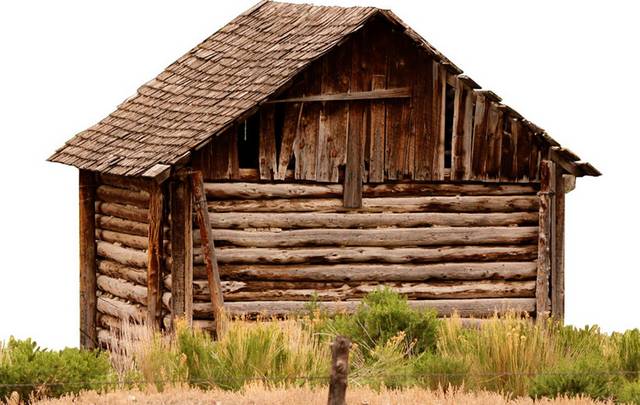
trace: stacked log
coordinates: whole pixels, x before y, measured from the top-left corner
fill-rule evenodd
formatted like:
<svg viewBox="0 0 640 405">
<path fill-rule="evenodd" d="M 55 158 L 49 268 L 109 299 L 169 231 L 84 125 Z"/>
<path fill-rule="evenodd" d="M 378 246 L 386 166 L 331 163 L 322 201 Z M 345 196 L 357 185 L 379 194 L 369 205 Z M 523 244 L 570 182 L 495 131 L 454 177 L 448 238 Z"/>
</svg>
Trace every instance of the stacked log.
<svg viewBox="0 0 640 405">
<path fill-rule="evenodd" d="M 97 303 L 98 341 L 102 347 L 111 348 L 119 341 L 122 323 L 141 323 L 146 320 L 147 290 L 148 209 L 149 205 L 149 194 L 142 181 L 117 176 L 101 175 L 96 189 L 95 218 L 95 230 L 97 257 Z"/>
<path fill-rule="evenodd" d="M 538 207 L 537 186 L 533 184 L 477 184 L 407 183 L 368 185 L 363 186 L 362 208 L 350 209 L 343 208 L 341 185 L 304 184 L 208 183 L 205 187 L 227 314 L 236 315 L 254 315 L 279 316 L 303 311 L 306 301 L 313 299 L 328 311 L 352 311 L 367 293 L 385 286 L 406 296 L 412 306 L 434 308 L 443 316 L 457 311 L 463 316 L 487 316 L 509 309 L 534 312 L 538 227 Z M 212 316 L 197 228 L 194 232 L 194 321 L 210 329 Z M 171 277 L 164 278 L 165 291 L 171 291 Z M 171 303 L 171 293 L 164 293 L 163 300 L 166 307 Z"/>
</svg>

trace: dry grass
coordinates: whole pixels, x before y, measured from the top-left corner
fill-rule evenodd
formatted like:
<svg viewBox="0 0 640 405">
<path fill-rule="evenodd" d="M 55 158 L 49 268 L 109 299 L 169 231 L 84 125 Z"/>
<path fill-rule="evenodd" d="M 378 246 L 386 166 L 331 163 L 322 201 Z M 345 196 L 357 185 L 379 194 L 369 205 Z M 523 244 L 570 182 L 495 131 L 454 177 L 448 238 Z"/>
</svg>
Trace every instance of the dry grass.
<svg viewBox="0 0 640 405">
<path fill-rule="evenodd" d="M 170 388 L 161 393 L 150 391 L 142 392 L 137 390 L 121 391 L 100 395 L 94 392 L 86 392 L 77 397 L 68 396 L 58 399 L 35 402 L 39 405 L 61 405 L 70 403 L 92 405 L 156 404 L 171 405 L 175 404 L 240 405 L 262 405 L 285 404 L 326 405 L 327 391 L 325 387 L 310 388 L 304 387 L 281 389 L 271 389 L 256 385 L 251 385 L 239 392 L 234 392 L 215 390 L 204 391 L 186 388 Z M 494 393 L 484 391 L 467 393 L 460 391 L 431 391 L 420 389 L 393 390 L 383 389 L 376 391 L 361 387 L 354 387 L 347 390 L 347 404 L 362 405 L 390 405 L 394 404 L 413 405 L 435 404 L 440 405 L 574 405 L 613 405 L 613 402 L 596 401 L 585 398 L 566 398 L 533 400 L 529 398 L 519 398 L 513 399 Z"/>
</svg>

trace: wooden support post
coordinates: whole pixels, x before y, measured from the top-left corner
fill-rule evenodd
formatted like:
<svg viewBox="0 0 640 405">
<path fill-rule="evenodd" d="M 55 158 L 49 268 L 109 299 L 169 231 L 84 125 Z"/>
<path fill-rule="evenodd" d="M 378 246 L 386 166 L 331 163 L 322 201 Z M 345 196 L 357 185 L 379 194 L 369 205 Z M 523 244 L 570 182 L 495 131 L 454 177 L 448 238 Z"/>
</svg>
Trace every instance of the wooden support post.
<svg viewBox="0 0 640 405">
<path fill-rule="evenodd" d="M 155 328 L 160 326 L 161 318 L 161 297 L 160 288 L 161 272 L 162 250 L 162 232 L 163 198 L 161 186 L 153 181 L 150 188 L 150 194 L 148 220 L 149 224 L 148 233 L 147 272 L 147 321 L 149 325 Z"/>
<path fill-rule="evenodd" d="M 553 254 L 554 263 L 551 280 L 552 286 L 552 314 L 556 319 L 561 320 L 564 318 L 565 305 L 564 298 L 565 283 L 564 264 L 564 249 L 565 205 L 565 183 L 563 180 L 563 171 L 556 167 L 555 202 L 554 206 L 555 210 L 554 214 L 555 220 L 555 234 L 554 236 L 555 246 Z"/>
<path fill-rule="evenodd" d="M 341 336 L 337 336 L 332 345 L 332 358 L 329 390 L 328 405 L 346 405 L 346 400 L 345 400 L 349 367 L 348 359 L 351 342 L 347 337 Z"/>
<path fill-rule="evenodd" d="M 215 335 L 219 338 L 224 334 L 225 328 L 225 320 L 222 291 L 211 226 L 209 217 L 202 173 L 198 171 L 191 172 L 191 179 L 193 199 L 194 206 L 196 213 L 199 230 L 202 249 L 202 253 L 207 271 L 208 285 L 211 297 L 211 301 L 216 327 Z"/>
<path fill-rule="evenodd" d="M 191 327 L 192 322 L 193 292 L 193 278 L 192 219 L 192 204 L 190 184 L 184 176 L 177 176 L 171 183 L 171 250 L 172 262 L 171 272 L 172 286 L 171 290 L 172 296 L 171 323 L 173 328 L 176 318 L 184 318 Z"/>
<path fill-rule="evenodd" d="M 95 231 L 95 191 L 96 185 L 94 172 L 79 170 L 79 246 L 80 256 L 79 260 L 80 274 L 80 348 L 91 349 L 97 347 L 96 313 L 97 309 L 96 284 L 96 254 Z"/>
<path fill-rule="evenodd" d="M 536 285 L 536 312 L 538 318 L 546 317 L 549 313 L 550 307 L 550 278 L 552 266 L 552 240 L 553 218 L 552 213 L 553 201 L 552 199 L 555 181 L 555 166 L 553 162 L 548 160 L 543 160 L 540 167 L 541 187 L 539 194 L 540 203 L 539 210 L 539 227 L 538 250 L 537 278 Z"/>
<path fill-rule="evenodd" d="M 360 208 L 362 204 L 363 174 L 363 148 L 362 143 L 364 127 L 362 118 L 365 114 L 357 115 L 355 113 L 350 123 L 347 142 L 346 167 L 343 191 L 343 205 L 347 208 Z M 355 110 L 361 111 L 362 105 L 354 106 Z"/>
</svg>

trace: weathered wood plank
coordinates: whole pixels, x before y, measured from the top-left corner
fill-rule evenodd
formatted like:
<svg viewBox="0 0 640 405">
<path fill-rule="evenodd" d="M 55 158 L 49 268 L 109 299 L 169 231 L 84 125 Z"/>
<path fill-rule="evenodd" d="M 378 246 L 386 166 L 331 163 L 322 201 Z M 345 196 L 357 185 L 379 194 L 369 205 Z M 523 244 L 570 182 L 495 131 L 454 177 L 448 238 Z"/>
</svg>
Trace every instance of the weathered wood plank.
<svg viewBox="0 0 640 405">
<path fill-rule="evenodd" d="M 316 181 L 338 182 L 340 173 L 339 168 L 346 163 L 346 157 L 349 117 L 349 103 L 322 103 L 320 110 L 318 136 L 316 168 Z M 322 59 L 322 65 L 321 88 L 323 93 L 333 93 L 348 92 L 350 88 L 351 64 L 351 49 L 349 45 L 339 45 Z"/>
<path fill-rule="evenodd" d="M 358 211 L 365 212 L 412 212 L 416 211 L 465 212 L 500 212 L 533 211 L 538 209 L 539 199 L 534 196 L 466 196 L 462 197 L 444 196 L 436 196 L 432 197 L 398 197 L 376 198 L 363 198 L 362 206 Z M 276 200 L 235 200 L 213 201 L 208 203 L 209 211 L 216 212 L 303 212 L 307 211 L 324 212 L 340 212 L 345 210 L 340 199 L 280 199 Z"/>
<path fill-rule="evenodd" d="M 259 162 L 260 180 L 272 180 L 277 172 L 276 139 L 275 138 L 275 115 L 274 117 L 275 108 L 269 105 L 265 105 L 260 110 L 259 148 Z"/>
<path fill-rule="evenodd" d="M 370 106 L 370 134 L 371 140 L 370 144 L 369 181 L 375 183 L 379 183 L 384 181 L 385 156 L 386 128 L 386 103 L 380 102 L 372 102 Z M 374 74 L 372 77 L 372 89 L 374 90 L 386 87 L 386 76 Z"/>
<path fill-rule="evenodd" d="M 473 142 L 472 149 L 472 162 L 471 179 L 483 179 L 483 163 L 487 152 L 486 149 L 486 142 L 488 123 L 488 118 L 490 106 L 490 102 L 483 93 L 476 92 L 476 102 L 474 114 Z"/>
<path fill-rule="evenodd" d="M 149 214 L 148 220 L 149 224 L 148 231 L 147 270 L 147 297 L 146 301 L 148 313 L 147 321 L 149 326 L 160 328 L 161 306 L 160 277 L 162 269 L 163 243 L 163 193 L 160 185 L 155 185 L 150 191 Z"/>
<path fill-rule="evenodd" d="M 378 229 L 314 229 L 292 230 L 277 232 L 264 231 L 258 232 L 221 229 L 217 230 L 214 236 L 216 241 L 223 241 L 237 246 L 252 247 L 334 246 L 387 246 L 391 247 L 408 246 L 427 246 L 473 244 L 520 244 L 534 241 L 538 235 L 538 227 L 507 227 L 443 228 L 400 228 Z"/>
<path fill-rule="evenodd" d="M 295 97 L 284 99 L 278 99 L 269 101 L 264 104 L 284 103 L 313 102 L 351 101 L 366 100 L 383 100 L 388 99 L 411 98 L 411 90 L 407 87 L 399 87 L 395 88 L 367 91 L 339 92 L 332 92 L 323 94 L 313 95 L 302 97 Z"/>
<path fill-rule="evenodd" d="M 259 228 L 279 228 L 283 229 L 302 228 L 367 228 L 390 227 L 405 227 L 446 226 L 455 227 L 527 225 L 536 225 L 538 220 L 538 212 L 488 213 L 388 213 L 382 215 L 375 213 L 314 213 L 310 212 L 294 213 L 231 213 L 213 213 L 209 214 L 211 224 L 213 228 L 232 229 Z"/>
<path fill-rule="evenodd" d="M 434 147 L 435 154 L 432 157 L 432 180 L 444 180 L 445 169 L 444 164 L 445 147 L 446 95 L 447 77 L 448 73 L 445 65 L 437 64 L 437 75 L 434 70 L 434 94 L 433 117 L 435 126 L 434 130 L 434 134 L 438 134 L 432 138 L 435 142 Z"/>
<path fill-rule="evenodd" d="M 80 347 L 90 349 L 95 348 L 97 344 L 96 315 L 96 258 L 95 223 L 95 206 L 96 184 L 95 173 L 83 170 L 79 170 L 79 248 L 80 314 Z"/>
<path fill-rule="evenodd" d="M 290 105 L 285 106 L 284 113 L 284 120 L 282 130 L 282 136 L 277 174 L 273 177 L 277 180 L 284 180 L 287 174 L 287 169 L 293 155 L 293 149 L 294 141 L 299 131 L 302 109 L 304 105 L 303 103 L 295 103 Z"/>
<path fill-rule="evenodd" d="M 146 320 L 147 313 L 137 305 L 132 304 L 125 302 L 120 299 L 107 297 L 103 295 L 97 299 L 97 308 L 99 313 L 107 314 L 126 321 L 143 322 Z"/>
<path fill-rule="evenodd" d="M 295 159 L 295 178 L 299 180 L 316 180 L 316 167 L 318 128 L 319 123 L 320 105 L 317 103 L 309 103 L 304 105 L 300 121 L 300 129 L 294 141 L 293 147 Z M 320 87 L 321 81 L 317 79 L 322 75 L 322 66 L 318 63 L 314 63 L 309 67 L 305 73 L 305 91 L 312 94 L 320 92 Z"/>
<path fill-rule="evenodd" d="M 475 93 L 460 78 L 456 78 L 453 125 L 452 136 L 452 159 L 451 178 L 454 180 L 469 180 L 471 171 L 471 159 L 473 128 L 473 124 Z"/>
<path fill-rule="evenodd" d="M 485 146 L 482 173 L 484 178 L 492 180 L 497 180 L 500 171 L 500 167 L 502 143 L 502 139 L 504 120 L 504 109 L 497 103 L 491 102 L 489 108 Z"/>
<path fill-rule="evenodd" d="M 552 226 L 551 205 L 551 192 L 555 176 L 555 167 L 552 161 L 544 160 L 541 164 L 541 183 L 539 216 L 538 255 L 538 264 L 536 288 L 536 311 L 538 317 L 543 317 L 549 314 L 550 306 L 549 286 L 552 262 L 551 251 L 551 230 Z"/>
<path fill-rule="evenodd" d="M 508 280 L 514 280 L 535 279 L 537 266 L 536 262 L 532 260 L 521 262 L 474 262 L 420 264 L 411 263 L 395 264 L 364 264 L 360 263 L 352 264 L 320 264 L 280 265 L 276 264 L 262 265 L 221 265 L 220 270 L 221 276 L 226 280 L 259 281 L 314 281 L 333 282 L 390 281 L 416 282 L 458 280 L 481 280 L 485 279 Z M 206 272 L 202 267 L 198 267 L 195 276 L 199 278 L 206 277 Z"/>
<path fill-rule="evenodd" d="M 467 262 L 531 261 L 537 259 L 537 244 L 532 245 L 480 246 L 449 246 L 433 248 L 401 248 L 361 247 L 289 248 L 285 249 L 269 248 L 219 248 L 217 259 L 222 264 L 299 264 L 364 263 L 434 263 Z M 195 264 L 203 264 L 202 256 L 197 256 L 193 258 Z"/>
</svg>

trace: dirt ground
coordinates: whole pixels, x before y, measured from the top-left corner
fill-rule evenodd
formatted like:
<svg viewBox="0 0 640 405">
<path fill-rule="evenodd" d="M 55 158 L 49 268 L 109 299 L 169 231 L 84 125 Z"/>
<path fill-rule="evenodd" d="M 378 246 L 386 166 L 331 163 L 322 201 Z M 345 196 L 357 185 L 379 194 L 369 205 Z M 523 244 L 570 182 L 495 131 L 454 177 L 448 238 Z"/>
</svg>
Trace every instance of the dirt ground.
<svg viewBox="0 0 640 405">
<path fill-rule="evenodd" d="M 99 394 L 95 392 L 86 392 L 76 397 L 66 397 L 35 402 L 39 405 L 86 404 L 97 405 L 122 405 L 126 404 L 155 405 L 199 404 L 216 405 L 254 405 L 279 404 L 294 405 L 298 404 L 309 405 L 325 405 L 327 400 L 327 388 L 268 389 L 258 386 L 247 387 L 243 392 L 211 391 L 204 391 L 188 388 L 170 388 L 161 393 L 154 391 L 141 392 L 137 390 L 112 392 L 105 394 Z M 483 392 L 442 392 L 417 389 L 409 389 L 401 391 L 388 390 L 374 391 L 367 388 L 349 387 L 347 394 L 347 403 L 351 405 L 425 405 L 527 405 L 531 404 L 550 405 L 613 405 L 613 402 L 602 402 L 581 398 L 544 399 L 536 401 L 529 398 L 510 399 L 495 393 Z M 19 401 L 8 401 L 12 405 L 18 405 Z"/>
</svg>

